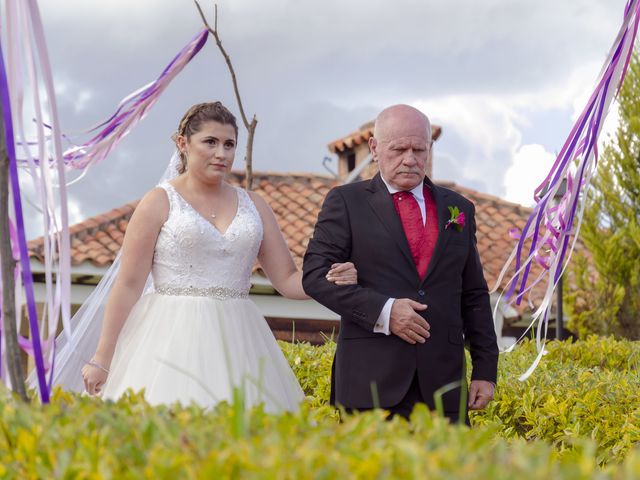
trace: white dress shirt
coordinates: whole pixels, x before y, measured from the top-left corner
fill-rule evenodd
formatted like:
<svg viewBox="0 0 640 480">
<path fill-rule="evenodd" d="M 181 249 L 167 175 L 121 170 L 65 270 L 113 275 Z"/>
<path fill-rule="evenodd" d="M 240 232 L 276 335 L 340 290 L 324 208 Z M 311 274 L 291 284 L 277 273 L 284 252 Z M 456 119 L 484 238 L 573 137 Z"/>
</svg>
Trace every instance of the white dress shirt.
<svg viewBox="0 0 640 480">
<path fill-rule="evenodd" d="M 376 333 L 383 333 L 388 336 L 391 333 L 389 328 L 391 311 L 395 298 L 389 298 L 383 307 L 373 330 Z M 423 184 L 422 182 L 409 192 L 413 195 L 417 202 L 422 216 L 423 223 L 426 223 L 426 208 L 423 188 Z M 381 176 L 382 179 L 388 190 L 391 195 L 402 190 L 397 189 L 392 186 Z"/>
</svg>

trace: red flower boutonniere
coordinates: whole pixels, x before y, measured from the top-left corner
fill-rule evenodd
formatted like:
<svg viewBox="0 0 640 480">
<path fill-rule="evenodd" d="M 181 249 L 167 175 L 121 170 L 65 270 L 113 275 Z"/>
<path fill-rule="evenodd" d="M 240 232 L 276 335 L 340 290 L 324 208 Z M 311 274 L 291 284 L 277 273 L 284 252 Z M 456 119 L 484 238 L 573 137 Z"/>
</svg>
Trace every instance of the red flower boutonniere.
<svg viewBox="0 0 640 480">
<path fill-rule="evenodd" d="M 445 230 L 449 228 L 450 226 L 454 226 L 458 232 L 462 231 L 465 224 L 465 216 L 464 212 L 460 212 L 458 207 L 450 206 L 449 205 L 448 209 L 451 215 L 450 219 L 447 222 L 445 226 Z"/>
</svg>

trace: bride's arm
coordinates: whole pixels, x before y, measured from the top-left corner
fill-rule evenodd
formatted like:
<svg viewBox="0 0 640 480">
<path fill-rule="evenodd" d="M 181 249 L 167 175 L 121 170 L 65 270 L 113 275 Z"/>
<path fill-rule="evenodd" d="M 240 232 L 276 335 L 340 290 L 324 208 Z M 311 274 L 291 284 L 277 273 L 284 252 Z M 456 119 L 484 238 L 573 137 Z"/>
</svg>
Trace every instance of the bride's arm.
<svg viewBox="0 0 640 480">
<path fill-rule="evenodd" d="M 169 204 L 166 194 L 162 189 L 156 188 L 145 195 L 136 208 L 129 222 L 123 242 L 120 267 L 107 303 L 100 338 L 94 358 L 94 362 L 107 369 L 109 368 L 119 334 L 132 308 L 141 295 L 151 268 L 155 244 L 160 230 L 168 215 Z M 98 392 L 107 375 L 95 367 L 85 366 L 83 373 L 88 392 L 92 394 Z"/>
<path fill-rule="evenodd" d="M 302 285 L 302 272 L 297 269 L 285 240 L 279 227 L 273 211 L 260 195 L 253 192 L 248 192 L 261 216 L 264 231 L 262 243 L 258 255 L 259 262 L 272 284 L 281 295 L 291 299 L 306 299 L 310 298 L 304 291 Z M 328 280 L 340 285 L 357 283 L 357 278 L 353 276 L 355 271 L 352 263 L 334 265 L 327 276 Z"/>
</svg>

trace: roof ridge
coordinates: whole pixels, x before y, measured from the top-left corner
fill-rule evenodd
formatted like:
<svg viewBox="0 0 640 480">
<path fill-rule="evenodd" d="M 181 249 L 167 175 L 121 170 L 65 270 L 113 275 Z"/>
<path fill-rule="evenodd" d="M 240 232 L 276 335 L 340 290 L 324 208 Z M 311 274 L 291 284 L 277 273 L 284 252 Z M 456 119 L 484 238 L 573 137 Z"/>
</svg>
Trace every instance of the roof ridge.
<svg viewBox="0 0 640 480">
<path fill-rule="evenodd" d="M 328 174 L 309 172 L 289 172 L 267 171 L 253 171 L 254 180 L 256 176 L 257 177 L 288 177 L 325 180 L 336 181 L 336 178 Z M 229 173 L 244 178 L 247 173 L 243 170 L 233 170 Z"/>
<path fill-rule="evenodd" d="M 479 191 L 467 186 L 461 185 L 453 181 L 447 180 L 437 180 L 433 183 L 437 185 L 454 190 L 460 190 L 466 194 L 471 194 L 475 196 L 491 202 L 498 203 L 505 206 L 509 206 L 531 212 L 534 208 L 523 205 L 519 203 L 510 201 L 495 195 Z"/>
<path fill-rule="evenodd" d="M 121 206 L 93 216 L 73 224 L 69 226 L 70 240 L 79 239 L 81 235 L 86 234 L 90 235 L 99 232 L 102 228 L 121 220 L 129 220 L 140 200 L 138 200 L 132 202 L 128 202 Z M 28 249 L 36 249 L 44 245 L 44 237 L 40 236 L 28 241 Z"/>
</svg>

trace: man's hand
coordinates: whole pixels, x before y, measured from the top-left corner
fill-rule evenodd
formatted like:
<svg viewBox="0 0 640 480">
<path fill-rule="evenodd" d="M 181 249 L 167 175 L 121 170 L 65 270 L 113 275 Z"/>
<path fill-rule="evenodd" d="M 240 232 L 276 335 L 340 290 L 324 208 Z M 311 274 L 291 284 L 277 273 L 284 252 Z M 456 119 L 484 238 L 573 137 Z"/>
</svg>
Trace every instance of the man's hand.
<svg viewBox="0 0 640 480">
<path fill-rule="evenodd" d="M 354 285 L 358 283 L 357 270 L 352 262 L 348 262 L 344 263 L 334 263 L 326 276 L 327 280 L 336 284 L 337 285 Z"/>
<path fill-rule="evenodd" d="M 472 380 L 470 384 L 469 391 L 468 407 L 472 410 L 479 410 L 484 409 L 493 398 L 494 396 L 495 385 L 491 382 L 483 380 Z"/>
<path fill-rule="evenodd" d="M 392 333 L 398 336 L 408 343 L 412 344 L 419 343 L 424 343 L 430 335 L 429 331 L 430 325 L 417 312 L 427 310 L 427 305 L 422 304 L 406 298 L 404 299 L 396 299 L 393 303 L 390 315 L 390 319 L 389 328 Z"/>
</svg>

